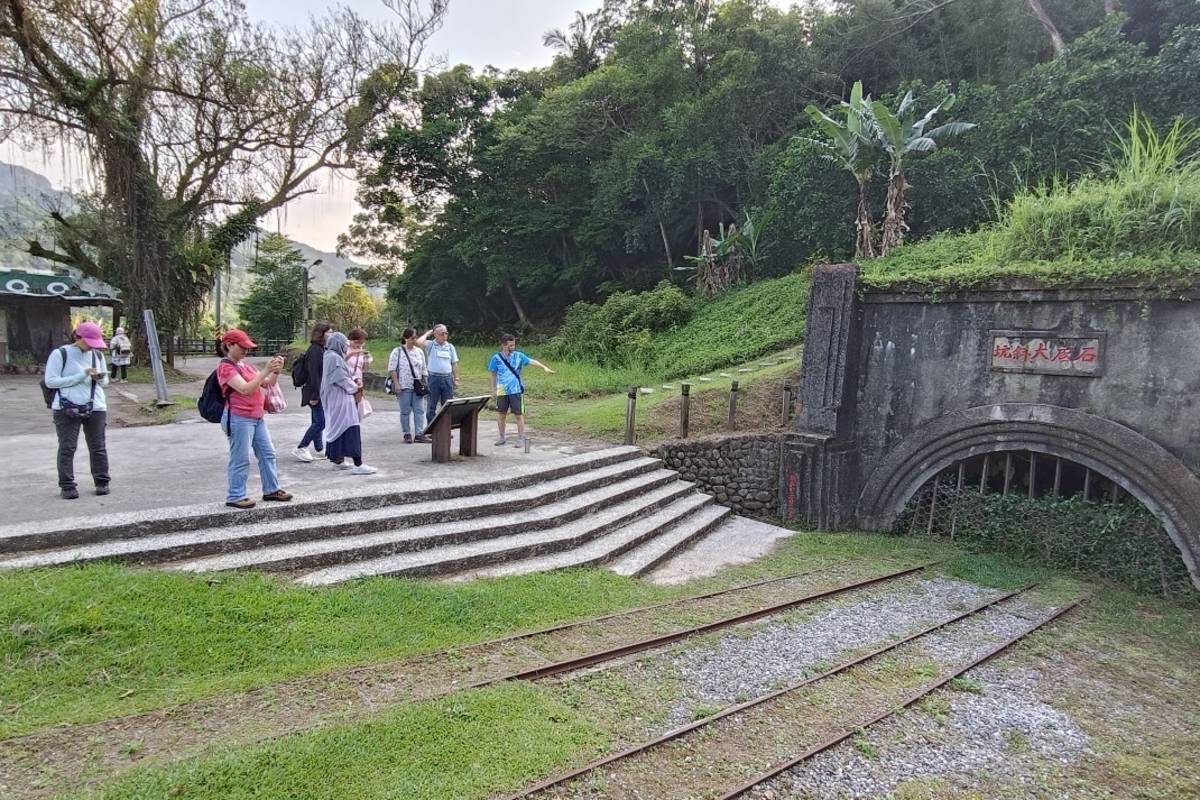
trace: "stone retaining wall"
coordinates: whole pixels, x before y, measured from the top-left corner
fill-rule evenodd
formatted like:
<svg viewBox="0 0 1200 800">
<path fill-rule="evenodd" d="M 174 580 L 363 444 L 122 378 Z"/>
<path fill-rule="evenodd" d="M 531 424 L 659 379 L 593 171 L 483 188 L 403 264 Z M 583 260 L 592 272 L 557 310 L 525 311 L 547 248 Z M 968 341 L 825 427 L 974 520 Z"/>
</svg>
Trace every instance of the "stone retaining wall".
<svg viewBox="0 0 1200 800">
<path fill-rule="evenodd" d="M 694 482 L 701 491 L 714 495 L 717 501 L 740 514 L 763 517 L 772 516 L 777 512 L 779 501 L 779 468 L 781 435 L 748 434 L 708 437 L 691 440 L 675 440 L 660 444 L 657 453 L 667 467 L 678 471 L 681 479 Z"/>
</svg>

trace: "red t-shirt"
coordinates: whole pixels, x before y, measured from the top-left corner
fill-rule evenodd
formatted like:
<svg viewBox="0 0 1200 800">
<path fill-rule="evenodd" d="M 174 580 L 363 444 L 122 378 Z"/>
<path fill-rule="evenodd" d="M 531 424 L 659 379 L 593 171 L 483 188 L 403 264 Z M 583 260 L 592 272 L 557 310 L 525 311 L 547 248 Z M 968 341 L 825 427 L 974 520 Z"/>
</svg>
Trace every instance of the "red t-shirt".
<svg viewBox="0 0 1200 800">
<path fill-rule="evenodd" d="M 259 373 L 256 368 L 248 364 L 244 360 L 235 364 L 222 360 L 217 369 L 217 378 L 222 391 L 226 392 L 231 413 L 237 416 L 254 419 L 260 419 L 264 417 L 265 392 L 261 389 L 248 396 L 228 388 L 228 382 L 236 371 L 247 382 L 253 381 Z"/>
</svg>

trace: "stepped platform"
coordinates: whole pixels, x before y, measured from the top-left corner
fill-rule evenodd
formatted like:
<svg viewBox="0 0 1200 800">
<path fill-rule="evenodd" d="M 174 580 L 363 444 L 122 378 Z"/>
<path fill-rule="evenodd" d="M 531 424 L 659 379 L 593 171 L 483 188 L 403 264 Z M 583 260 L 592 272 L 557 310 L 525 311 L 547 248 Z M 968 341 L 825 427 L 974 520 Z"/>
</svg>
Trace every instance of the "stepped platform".
<svg viewBox="0 0 1200 800">
<path fill-rule="evenodd" d="M 370 576 L 445 576 L 461 580 L 597 565 L 634 577 L 647 574 L 727 523 L 732 513 L 635 447 L 613 447 L 519 464 L 507 463 L 500 477 L 492 470 L 461 469 L 438 479 L 378 482 L 354 494 L 340 488 L 310 494 L 290 504 L 267 505 L 239 512 L 214 503 L 124 512 L 103 517 L 32 521 L 0 527 L 0 569 L 36 568 L 94 561 L 114 561 L 194 573 L 250 569 L 285 573 L 302 586 L 324 586 Z"/>
</svg>

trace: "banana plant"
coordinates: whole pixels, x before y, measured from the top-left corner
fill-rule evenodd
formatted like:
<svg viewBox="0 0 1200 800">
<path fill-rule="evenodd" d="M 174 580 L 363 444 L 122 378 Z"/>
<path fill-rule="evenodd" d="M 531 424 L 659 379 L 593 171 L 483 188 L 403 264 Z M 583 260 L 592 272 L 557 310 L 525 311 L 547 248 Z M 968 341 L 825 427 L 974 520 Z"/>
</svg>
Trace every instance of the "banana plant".
<svg viewBox="0 0 1200 800">
<path fill-rule="evenodd" d="M 905 95 L 894 114 L 882 101 L 869 102 L 863 119 L 868 134 L 890 159 L 889 178 L 880 254 L 885 255 L 901 244 L 908 229 L 905 218 L 907 184 L 904 172 L 905 156 L 935 150 L 941 138 L 961 134 L 977 126 L 971 122 L 950 122 L 928 131 L 925 130 L 938 112 L 951 110 L 956 98 L 951 95 L 918 119 L 916 115 L 916 102 L 910 90 Z"/>
<path fill-rule="evenodd" d="M 876 143 L 869 130 L 870 95 L 864 97 L 862 82 L 858 81 L 853 86 L 849 102 L 843 102 L 840 107 L 844 113 L 844 120 L 835 119 L 813 104 L 808 105 L 805 110 L 816 126 L 826 136 L 825 140 L 809 139 L 814 143 L 826 149 L 830 159 L 844 168 L 854 177 L 858 187 L 858 204 L 856 218 L 855 258 L 874 258 L 876 254 L 874 229 L 866 189 L 872 176 L 876 155 Z"/>
</svg>

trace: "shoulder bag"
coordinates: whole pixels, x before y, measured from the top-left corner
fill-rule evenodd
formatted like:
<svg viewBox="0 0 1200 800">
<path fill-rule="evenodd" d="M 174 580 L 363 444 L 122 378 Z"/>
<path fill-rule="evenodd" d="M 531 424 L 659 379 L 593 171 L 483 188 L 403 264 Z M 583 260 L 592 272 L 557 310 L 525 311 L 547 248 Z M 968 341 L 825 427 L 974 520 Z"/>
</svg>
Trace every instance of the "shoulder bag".
<svg viewBox="0 0 1200 800">
<path fill-rule="evenodd" d="M 412 364 L 411 359 L 407 351 L 401 348 L 410 369 L 413 379 L 413 391 L 415 396 L 420 397 L 424 397 L 428 395 L 428 386 L 416 374 Z"/>
</svg>

